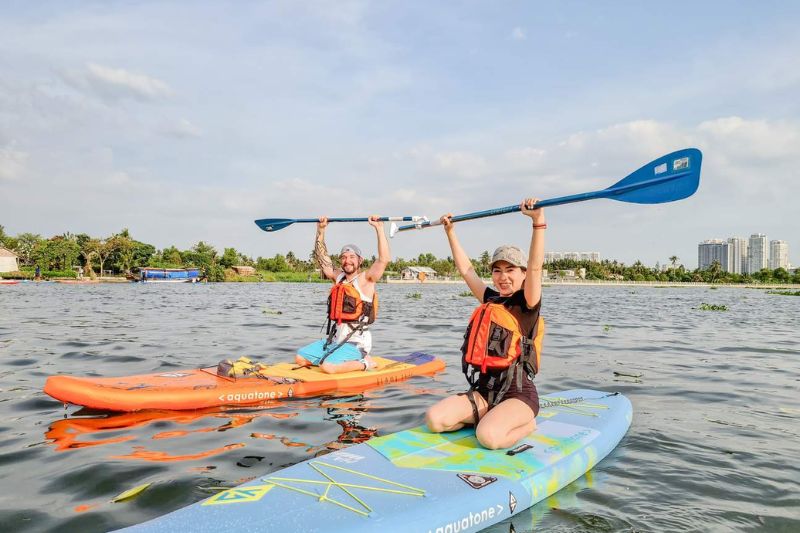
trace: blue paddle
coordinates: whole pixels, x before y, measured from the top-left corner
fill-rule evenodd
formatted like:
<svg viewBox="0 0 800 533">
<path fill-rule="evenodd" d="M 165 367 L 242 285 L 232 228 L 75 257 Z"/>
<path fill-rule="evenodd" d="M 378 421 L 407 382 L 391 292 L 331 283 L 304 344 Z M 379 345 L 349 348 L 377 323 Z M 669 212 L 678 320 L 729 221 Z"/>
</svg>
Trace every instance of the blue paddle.
<svg viewBox="0 0 800 533">
<path fill-rule="evenodd" d="M 601 198 L 606 198 L 624 202 L 646 204 L 666 203 L 686 198 L 692 195 L 698 189 L 702 159 L 702 153 L 696 148 L 687 148 L 663 156 L 649 163 L 608 188 L 602 190 L 543 200 L 537 203 L 537 207 L 547 207 Z M 452 223 L 520 211 L 519 204 L 504 207 L 453 216 Z M 440 221 L 423 221 L 399 227 L 393 227 L 390 233 L 392 237 L 396 232 L 441 225 Z"/>
<path fill-rule="evenodd" d="M 320 220 L 317 218 L 291 219 L 279 218 L 269 218 L 256 220 L 254 221 L 263 231 L 272 232 L 280 230 L 294 223 L 315 223 Z M 423 223 L 429 220 L 423 216 L 405 216 L 403 217 L 381 217 L 377 220 L 384 221 L 410 221 L 415 223 Z M 370 219 L 366 217 L 341 217 L 337 218 L 328 218 L 328 222 L 365 222 Z"/>
</svg>

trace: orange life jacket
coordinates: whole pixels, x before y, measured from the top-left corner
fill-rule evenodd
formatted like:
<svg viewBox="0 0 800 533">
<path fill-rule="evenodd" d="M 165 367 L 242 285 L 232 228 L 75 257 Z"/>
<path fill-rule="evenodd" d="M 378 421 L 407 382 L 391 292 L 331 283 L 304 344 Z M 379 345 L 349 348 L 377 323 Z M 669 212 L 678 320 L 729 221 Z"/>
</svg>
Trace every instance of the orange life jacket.
<svg viewBox="0 0 800 533">
<path fill-rule="evenodd" d="M 329 320 L 338 324 L 352 322 L 362 321 L 370 324 L 374 322 L 377 316 L 378 304 L 377 292 L 373 297 L 373 302 L 368 302 L 362 299 L 359 290 L 350 283 L 343 281 L 336 282 L 333 286 L 328 301 L 328 316 Z"/>
<path fill-rule="evenodd" d="M 516 317 L 502 304 L 489 302 L 478 306 L 472 313 L 462 349 L 462 361 L 465 372 L 471 367 L 482 373 L 489 371 L 506 371 L 519 360 L 534 376 L 539 372 L 542 341 L 544 333 L 544 320 L 540 315 L 534 328 L 534 336 L 532 340 L 523 333 Z"/>
</svg>

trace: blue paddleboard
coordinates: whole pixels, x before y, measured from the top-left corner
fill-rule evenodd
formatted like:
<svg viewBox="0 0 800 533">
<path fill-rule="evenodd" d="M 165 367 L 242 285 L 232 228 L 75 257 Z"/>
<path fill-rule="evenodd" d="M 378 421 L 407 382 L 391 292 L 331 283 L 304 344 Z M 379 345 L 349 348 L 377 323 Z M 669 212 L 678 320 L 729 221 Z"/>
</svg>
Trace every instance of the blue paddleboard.
<svg viewBox="0 0 800 533">
<path fill-rule="evenodd" d="M 537 418 L 537 429 L 510 450 L 487 450 L 478 444 L 472 428 L 441 434 L 430 433 L 424 426 L 380 437 L 266 475 L 159 518 L 125 529 L 130 532 L 253 532 L 276 531 L 309 532 L 401 532 L 448 533 L 478 531 L 510 517 L 544 499 L 585 474 L 618 445 L 632 423 L 632 403 L 621 394 L 589 390 L 573 390 L 541 397 L 542 408 Z"/>
</svg>

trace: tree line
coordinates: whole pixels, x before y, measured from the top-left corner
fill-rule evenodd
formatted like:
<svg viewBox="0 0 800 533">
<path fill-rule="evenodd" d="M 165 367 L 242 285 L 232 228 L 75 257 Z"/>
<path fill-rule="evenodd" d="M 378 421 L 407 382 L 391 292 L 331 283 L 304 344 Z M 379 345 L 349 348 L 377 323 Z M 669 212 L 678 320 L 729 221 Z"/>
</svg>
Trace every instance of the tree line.
<svg viewBox="0 0 800 533">
<path fill-rule="evenodd" d="M 708 268 L 691 270 L 685 268 L 683 264 L 678 264 L 678 256 L 671 256 L 669 264 L 663 267 L 657 263 L 654 268 L 648 267 L 638 261 L 629 266 L 614 260 L 605 260 L 597 262 L 563 259 L 544 265 L 551 270 L 561 270 L 586 268 L 586 279 L 593 280 L 608 280 L 613 279 L 631 281 L 684 282 L 722 283 L 736 284 L 765 283 L 800 283 L 800 269 L 795 269 L 793 273 L 784 268 L 772 269 L 764 268 L 758 272 L 746 274 L 739 274 L 724 272 L 719 261 L 714 261 Z"/>
<path fill-rule="evenodd" d="M 201 268 L 210 281 L 222 281 L 236 277 L 230 269 L 234 266 L 250 266 L 262 272 L 308 274 L 308 279 L 317 269 L 312 251 L 304 260 L 292 252 L 254 259 L 228 246 L 220 254 L 216 248 L 202 241 L 184 251 L 172 246 L 159 250 L 152 245 L 134 239 L 126 228 L 107 237 L 93 237 L 84 233 L 77 234 L 67 233 L 46 238 L 34 233 L 23 233 L 13 236 L 6 234 L 4 227 L 0 224 L 0 245 L 18 254 L 22 270 L 30 272 L 38 267 L 46 277 L 74 276 L 74 267 L 82 267 L 85 275 L 124 274 L 141 267 L 172 268 Z M 717 261 L 706 269 L 687 270 L 673 255 L 667 268 L 648 267 L 638 261 L 629 266 L 614 260 L 605 260 L 598 262 L 561 259 L 544 265 L 549 272 L 585 268 L 587 280 L 603 280 L 727 283 L 800 283 L 800 268 L 792 273 L 782 268 L 741 275 L 724 272 Z M 415 259 L 394 258 L 386 269 L 388 275 L 398 275 L 405 267 L 422 266 L 432 268 L 440 276 L 457 277 L 458 273 L 452 257 L 438 258 L 433 253 L 421 253 Z M 482 277 L 489 277 L 491 257 L 489 251 L 483 251 L 477 259 L 471 259 L 475 271 Z M 368 268 L 377 257 L 365 258 L 364 266 Z M 338 256 L 331 259 L 337 264 Z"/>
</svg>

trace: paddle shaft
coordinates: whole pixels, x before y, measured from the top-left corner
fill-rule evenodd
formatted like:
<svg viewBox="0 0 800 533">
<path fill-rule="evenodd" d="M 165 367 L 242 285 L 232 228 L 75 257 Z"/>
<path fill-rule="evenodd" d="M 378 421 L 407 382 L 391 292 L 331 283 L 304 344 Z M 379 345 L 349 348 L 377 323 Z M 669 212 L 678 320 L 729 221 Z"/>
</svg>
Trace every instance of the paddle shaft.
<svg viewBox="0 0 800 533">
<path fill-rule="evenodd" d="M 256 225 L 263 230 L 269 232 L 274 232 L 289 226 L 295 223 L 315 223 L 319 222 L 319 218 L 290 219 L 272 218 L 260 219 L 255 221 Z M 403 216 L 401 217 L 380 217 L 375 220 L 380 221 L 396 221 L 410 221 L 416 223 L 428 220 L 424 217 L 416 216 Z M 369 221 L 369 217 L 333 217 L 326 219 L 330 222 L 364 222 Z"/>
<path fill-rule="evenodd" d="M 687 176 L 690 172 L 686 171 L 621 186 L 617 186 L 597 191 L 582 193 L 538 201 L 536 206 L 541 208 L 602 198 L 611 198 L 631 191 L 661 184 Z M 488 217 L 520 211 L 520 205 L 518 204 L 488 210 L 453 216 L 450 220 L 455 223 L 462 221 Z M 396 231 L 403 231 L 441 225 L 441 220 L 401 226 Z"/>
<path fill-rule="evenodd" d="M 365 222 L 369 221 L 369 217 L 333 217 L 326 219 L 330 222 Z M 412 221 L 418 217 L 407 216 L 402 217 L 381 217 L 376 220 L 380 221 Z M 290 219 L 295 223 L 314 223 L 319 222 L 319 218 L 306 218 L 302 219 Z"/>
</svg>

